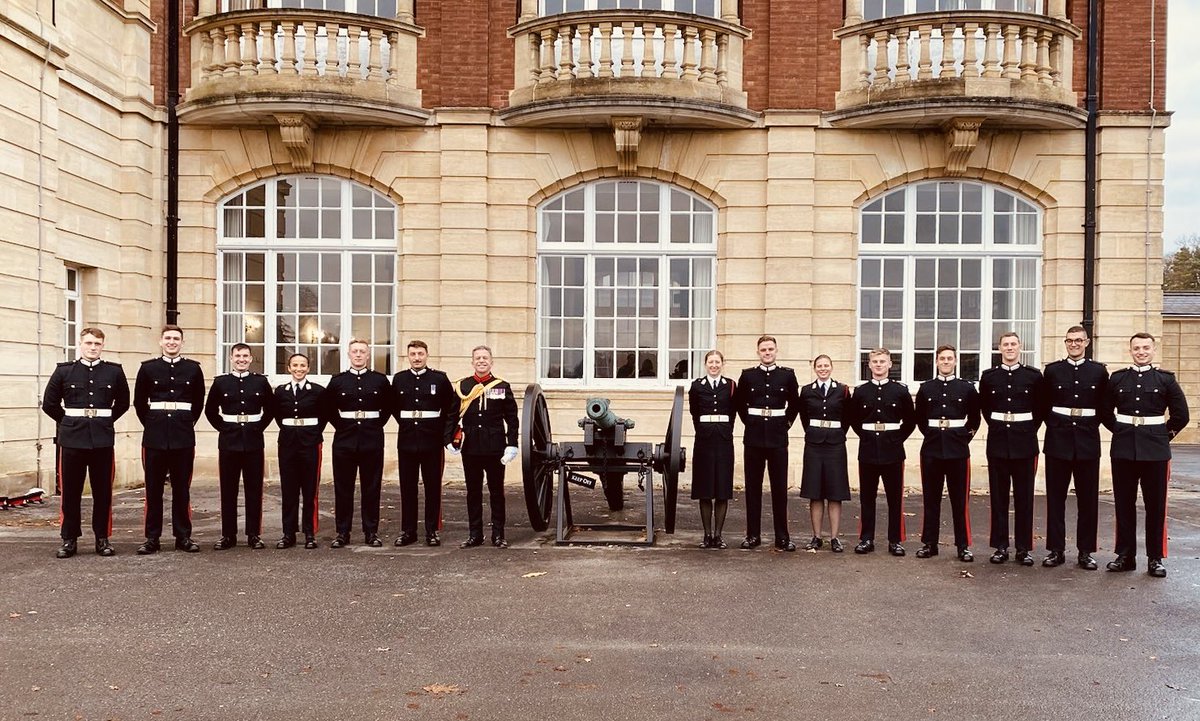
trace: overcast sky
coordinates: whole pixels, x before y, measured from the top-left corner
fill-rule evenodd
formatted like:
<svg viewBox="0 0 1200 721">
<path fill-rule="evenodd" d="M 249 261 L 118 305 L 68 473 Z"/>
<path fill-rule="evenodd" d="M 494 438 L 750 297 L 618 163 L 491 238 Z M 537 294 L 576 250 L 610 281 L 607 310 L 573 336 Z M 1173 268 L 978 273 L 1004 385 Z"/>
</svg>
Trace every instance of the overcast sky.
<svg viewBox="0 0 1200 721">
<path fill-rule="evenodd" d="M 1182 239 L 1192 234 L 1200 235 L 1200 56 L 1193 45 L 1195 29 L 1200 26 L 1200 3 L 1193 0 L 1176 0 L 1169 3 L 1167 94 L 1167 106 L 1173 113 L 1170 127 L 1166 132 L 1166 157 L 1164 247 L 1169 251 L 1177 247 Z"/>
</svg>

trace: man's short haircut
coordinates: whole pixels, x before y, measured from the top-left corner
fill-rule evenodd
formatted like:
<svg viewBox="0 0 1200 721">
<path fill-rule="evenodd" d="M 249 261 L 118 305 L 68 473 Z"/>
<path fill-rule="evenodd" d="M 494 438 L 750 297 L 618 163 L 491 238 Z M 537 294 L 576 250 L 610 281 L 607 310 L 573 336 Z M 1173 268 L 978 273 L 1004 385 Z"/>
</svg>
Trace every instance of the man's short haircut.
<svg viewBox="0 0 1200 721">
<path fill-rule="evenodd" d="M 164 324 L 161 329 L 160 333 L 160 337 L 170 331 L 174 331 L 179 333 L 182 339 L 184 334 L 183 330 L 180 326 L 173 324 Z"/>
<path fill-rule="evenodd" d="M 1016 338 L 1019 343 L 1021 341 L 1020 336 L 1014 331 L 1009 331 L 1002 333 L 999 337 L 997 343 L 1001 343 L 1004 339 L 1008 337 L 1012 337 Z"/>
<path fill-rule="evenodd" d="M 1074 333 L 1084 333 L 1085 335 L 1090 337 L 1090 335 L 1084 327 L 1080 325 L 1076 325 L 1067 329 L 1066 334 L 1068 335 Z"/>
<path fill-rule="evenodd" d="M 775 337 L 770 335 L 761 335 L 758 339 L 756 343 L 756 348 L 766 341 L 769 341 L 777 345 L 779 345 Z"/>
<path fill-rule="evenodd" d="M 360 338 L 352 338 L 347 345 L 347 349 L 357 344 L 361 344 L 366 346 L 370 349 L 370 344 L 367 340 Z"/>
<path fill-rule="evenodd" d="M 890 360 L 891 352 L 887 348 L 879 347 L 870 351 L 868 355 L 868 359 L 874 358 L 880 356 L 887 356 Z"/>
<path fill-rule="evenodd" d="M 419 348 L 424 350 L 428 353 L 428 345 L 424 341 L 417 339 L 408 341 L 410 342 L 407 345 L 407 349 L 415 348 Z"/>
<path fill-rule="evenodd" d="M 952 351 L 957 357 L 957 349 L 954 345 L 948 344 L 943 344 L 938 346 L 935 352 L 935 357 L 940 356 L 943 351 Z"/>
<path fill-rule="evenodd" d="M 1136 333 L 1130 337 L 1130 341 L 1131 345 L 1135 339 L 1149 339 L 1152 343 L 1156 343 L 1155 337 L 1147 332 L 1143 332 Z"/>
<path fill-rule="evenodd" d="M 472 358 L 476 352 L 480 350 L 486 350 L 489 356 L 493 356 L 492 350 L 489 346 L 485 345 L 478 345 L 471 350 L 471 353 Z"/>
<path fill-rule="evenodd" d="M 101 329 L 94 327 L 86 327 L 81 330 L 79 335 L 80 339 L 88 335 L 90 335 L 100 340 L 105 340 L 105 334 Z"/>
<path fill-rule="evenodd" d="M 233 345 L 230 351 L 231 355 L 235 352 L 244 349 L 253 352 L 252 347 L 242 341 Z"/>
</svg>

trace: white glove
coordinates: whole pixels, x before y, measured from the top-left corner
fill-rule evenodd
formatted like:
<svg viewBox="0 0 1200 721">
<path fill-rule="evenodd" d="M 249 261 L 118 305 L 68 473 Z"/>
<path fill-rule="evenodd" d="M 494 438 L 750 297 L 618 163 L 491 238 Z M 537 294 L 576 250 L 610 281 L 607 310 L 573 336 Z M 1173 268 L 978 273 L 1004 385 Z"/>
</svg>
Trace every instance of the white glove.
<svg viewBox="0 0 1200 721">
<path fill-rule="evenodd" d="M 503 455 L 501 459 L 501 463 L 506 465 L 516 459 L 518 454 L 518 448 L 515 446 L 507 446 L 504 451 Z"/>
<path fill-rule="evenodd" d="M 461 450 L 453 446 L 453 444 L 446 444 L 445 449 L 451 456 L 456 457 L 461 455 Z"/>
</svg>

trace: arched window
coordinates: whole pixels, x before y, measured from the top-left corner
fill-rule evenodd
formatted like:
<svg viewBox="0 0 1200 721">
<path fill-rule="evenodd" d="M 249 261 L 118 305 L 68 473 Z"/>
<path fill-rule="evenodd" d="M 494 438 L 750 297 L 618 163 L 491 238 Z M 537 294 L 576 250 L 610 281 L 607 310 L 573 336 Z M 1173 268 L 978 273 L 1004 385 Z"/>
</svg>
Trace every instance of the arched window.
<svg viewBox="0 0 1200 721">
<path fill-rule="evenodd" d="M 599 181 L 561 193 L 543 204 L 538 211 L 538 376 L 550 384 L 573 385 L 602 382 L 608 385 L 660 385 L 692 377 L 700 372 L 702 354 L 714 344 L 716 236 L 714 207 L 690 193 L 664 184 L 640 180 Z"/>
<path fill-rule="evenodd" d="M 385 18 L 395 18 L 397 9 L 397 0 L 223 0 L 222 7 L 225 12 L 240 10 L 246 10 L 262 8 L 289 8 L 315 10 L 337 11 L 368 15 Z"/>
<path fill-rule="evenodd" d="M 541 0 L 540 5 L 541 16 L 589 10 L 626 10 L 671 11 L 689 13 L 711 17 L 718 17 L 720 12 L 720 0 Z"/>
<path fill-rule="evenodd" d="M 985 10 L 994 10 L 1031 13 L 1042 13 L 1042 0 L 863 0 L 863 13 L 865 21 L 908 14 L 931 12 Z"/>
<path fill-rule="evenodd" d="M 283 374 L 290 354 L 299 352 L 309 356 L 311 373 L 325 376 L 342 371 L 346 343 L 353 337 L 371 342 L 373 369 L 390 374 L 394 352 L 394 322 L 396 303 L 396 208 L 390 200 L 365 186 L 333 177 L 293 176 L 272 179 L 247 187 L 221 203 L 218 219 L 218 365 L 224 370 L 231 345 L 242 341 L 253 347 L 258 372 Z"/>
<path fill-rule="evenodd" d="M 893 352 L 893 378 L 912 384 L 933 377 L 936 346 L 950 343 L 958 348 L 960 377 L 977 381 L 981 370 L 999 361 L 993 352 L 999 334 L 1014 329 L 1023 340 L 1022 362 L 1035 363 L 1041 303 L 1042 214 L 1037 207 L 1004 189 L 976 182 L 931 181 L 911 184 L 892 191 L 864 205 L 860 215 L 859 322 L 860 378 L 870 378 L 866 358 L 871 349 L 884 346 Z"/>
</svg>

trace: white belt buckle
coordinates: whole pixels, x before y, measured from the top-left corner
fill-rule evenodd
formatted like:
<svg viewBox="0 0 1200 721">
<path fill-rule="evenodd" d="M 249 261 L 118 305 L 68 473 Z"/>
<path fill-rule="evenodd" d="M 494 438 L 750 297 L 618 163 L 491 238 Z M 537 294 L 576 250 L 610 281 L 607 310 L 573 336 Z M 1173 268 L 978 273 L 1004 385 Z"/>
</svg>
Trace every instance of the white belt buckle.
<svg viewBox="0 0 1200 721">
<path fill-rule="evenodd" d="M 1143 417 L 1135 416 L 1131 418 L 1131 425 L 1135 426 L 1140 426 L 1144 425 L 1145 420 Z"/>
<path fill-rule="evenodd" d="M 772 408 L 763 408 L 761 415 L 764 418 L 770 418 L 772 415 Z"/>
<path fill-rule="evenodd" d="M 89 418 L 93 418 L 97 417 L 97 409 L 91 408 L 87 408 L 89 409 L 84 409 L 84 417 Z"/>
<path fill-rule="evenodd" d="M 1003 413 L 1003 420 L 1006 422 L 1015 422 L 1014 418 L 1015 414 L 1010 412 Z"/>
<path fill-rule="evenodd" d="M 938 420 L 938 425 L 936 426 L 940 429 L 947 429 L 951 427 L 949 419 L 943 418 Z"/>
<path fill-rule="evenodd" d="M 886 428 L 887 424 L 882 422 L 878 422 L 873 424 L 875 432 L 883 432 L 887 430 Z"/>
<path fill-rule="evenodd" d="M 1070 408 L 1070 417 L 1083 417 L 1083 408 Z"/>
<path fill-rule="evenodd" d="M 366 411 L 360 410 L 356 410 L 354 413 L 354 419 L 362 419 L 366 418 Z"/>
<path fill-rule="evenodd" d="M 244 423 L 248 422 L 248 415 L 243 413 L 237 414 L 237 423 Z"/>
</svg>

